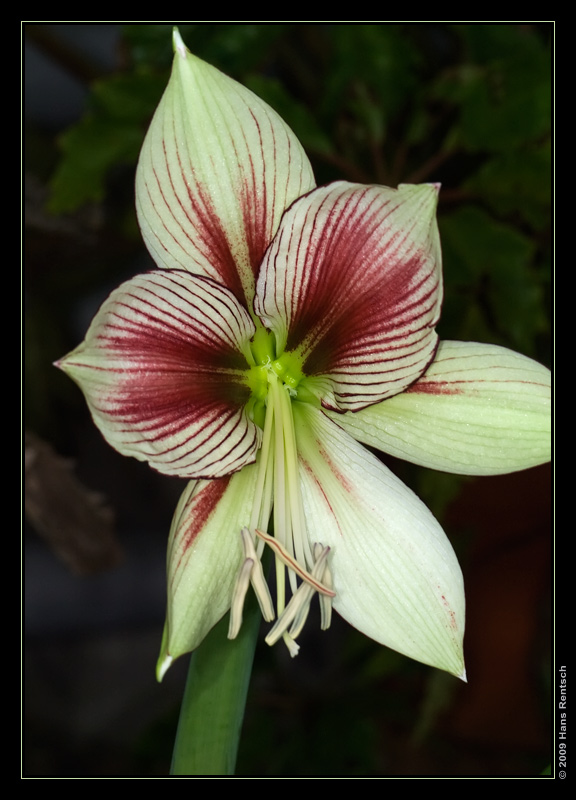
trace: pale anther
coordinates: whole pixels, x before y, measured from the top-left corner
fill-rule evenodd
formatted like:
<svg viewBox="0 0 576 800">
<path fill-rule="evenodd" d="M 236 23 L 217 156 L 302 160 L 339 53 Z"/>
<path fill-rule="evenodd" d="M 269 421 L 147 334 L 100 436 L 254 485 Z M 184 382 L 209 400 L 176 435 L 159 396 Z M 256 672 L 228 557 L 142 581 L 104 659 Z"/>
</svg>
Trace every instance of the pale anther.
<svg viewBox="0 0 576 800">
<path fill-rule="evenodd" d="M 244 527 L 241 531 L 241 536 L 245 557 L 237 577 L 232 597 L 228 638 L 233 640 L 237 636 L 241 627 L 243 614 L 243 608 L 248 587 L 252 583 L 264 619 L 269 622 L 276 618 L 269 590 L 265 580 L 262 567 L 256 551 L 253 539 L 248 529 Z"/>
<path fill-rule="evenodd" d="M 250 584 L 250 576 L 255 562 L 249 558 L 244 561 L 237 577 L 234 589 L 230 613 L 230 617 L 228 635 L 228 639 L 235 639 L 239 632 L 242 624 L 243 613 L 243 609 L 246 593 Z"/>
<path fill-rule="evenodd" d="M 317 578 L 324 573 L 326 559 L 331 548 L 327 547 L 322 549 L 310 576 L 312 580 L 301 584 L 293 595 L 290 601 L 264 641 L 271 646 L 283 636 L 288 646 L 288 640 L 292 641 L 300 634 L 308 615 L 311 601 L 318 584 Z"/>
<path fill-rule="evenodd" d="M 319 593 L 319 599 L 321 614 L 321 629 L 326 630 L 330 627 L 332 612 L 332 598 L 326 595 Z M 333 582 L 331 572 L 327 560 L 324 563 L 324 569 L 321 578 L 324 585 L 331 589 L 333 588 Z M 316 542 L 314 545 L 314 558 L 317 563 L 324 549 L 321 543 Z"/>
<path fill-rule="evenodd" d="M 241 535 L 246 558 L 253 560 L 253 566 L 250 577 L 257 598 L 259 603 L 262 615 L 265 621 L 270 622 L 275 618 L 274 608 L 268 586 L 265 579 L 261 563 L 256 551 L 253 539 L 247 527 L 244 527 L 241 531 Z"/>
</svg>

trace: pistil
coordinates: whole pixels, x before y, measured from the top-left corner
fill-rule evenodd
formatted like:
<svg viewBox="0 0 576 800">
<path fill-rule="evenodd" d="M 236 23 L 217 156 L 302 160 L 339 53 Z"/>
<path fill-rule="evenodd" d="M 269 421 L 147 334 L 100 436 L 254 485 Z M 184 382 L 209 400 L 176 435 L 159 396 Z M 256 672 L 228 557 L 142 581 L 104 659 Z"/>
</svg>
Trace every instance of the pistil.
<svg viewBox="0 0 576 800">
<path fill-rule="evenodd" d="M 262 442 L 259 458 L 254 502 L 249 527 L 241 530 L 244 560 L 239 572 L 233 594 L 228 637 L 234 639 L 240 630 L 244 600 L 249 584 L 253 586 L 265 621 L 274 620 L 274 609 L 260 560 L 265 542 L 271 547 L 275 556 L 277 594 L 276 601 L 277 621 L 266 638 L 267 643 L 274 644 L 282 637 L 293 657 L 299 650 L 295 640 L 304 626 L 314 594 L 318 592 L 320 599 L 322 629 L 330 625 L 332 599 L 335 595 L 328 565 L 329 548 L 315 542 L 313 553 L 308 539 L 301 495 L 295 430 L 292 406 L 302 374 L 298 358 L 285 353 L 275 360 L 272 338 L 261 335 L 254 344 L 254 362 L 250 374 L 253 392 L 264 411 Z M 286 569 L 288 573 L 292 597 L 286 605 Z M 274 537 L 265 532 L 273 509 Z"/>
</svg>

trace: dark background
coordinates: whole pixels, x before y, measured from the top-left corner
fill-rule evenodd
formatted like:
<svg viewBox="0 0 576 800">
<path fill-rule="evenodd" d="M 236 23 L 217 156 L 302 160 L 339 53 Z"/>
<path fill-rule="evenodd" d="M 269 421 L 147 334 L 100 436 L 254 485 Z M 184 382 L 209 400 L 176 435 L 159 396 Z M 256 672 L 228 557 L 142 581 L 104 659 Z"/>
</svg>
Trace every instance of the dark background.
<svg viewBox="0 0 576 800">
<path fill-rule="evenodd" d="M 80 342 L 99 304 L 120 281 L 152 266 L 140 239 L 134 213 L 133 180 L 139 145 L 170 73 L 172 25 L 32 24 L 23 25 L 25 128 L 25 408 L 26 444 L 24 773 L 31 777 L 166 776 L 188 659 L 175 664 L 160 687 L 153 678 L 163 622 L 165 547 L 172 513 L 184 484 L 118 455 L 100 438 L 77 387 L 50 365 Z M 249 86 L 277 109 L 304 142 L 319 184 L 338 179 L 377 183 L 441 181 L 439 217 L 445 264 L 445 300 L 440 337 L 499 343 L 549 364 L 551 275 L 551 24 L 348 23 L 180 23 L 188 48 Z M 374 644 L 339 620 L 323 635 L 309 622 L 299 658 L 291 662 L 281 648 L 258 647 L 237 771 L 238 776 L 536 776 L 550 763 L 551 707 L 550 472 L 548 466 L 497 478 L 461 479 L 382 457 L 422 498 L 441 520 L 461 560 L 467 587 L 467 685 Z"/>
</svg>

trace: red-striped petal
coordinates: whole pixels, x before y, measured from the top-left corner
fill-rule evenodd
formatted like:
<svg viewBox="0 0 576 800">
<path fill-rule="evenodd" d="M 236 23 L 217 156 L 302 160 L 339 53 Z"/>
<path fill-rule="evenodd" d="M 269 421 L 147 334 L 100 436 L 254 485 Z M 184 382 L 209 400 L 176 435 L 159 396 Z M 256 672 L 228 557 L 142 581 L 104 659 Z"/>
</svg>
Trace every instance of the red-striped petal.
<svg viewBox="0 0 576 800">
<path fill-rule="evenodd" d="M 421 375 L 434 356 L 438 340 L 434 329 L 439 317 L 442 296 L 440 243 L 435 218 L 437 187 L 430 185 L 414 186 L 402 185 L 396 190 L 378 186 L 362 186 L 340 182 L 317 189 L 297 201 L 286 213 L 274 242 L 266 255 L 258 283 L 255 310 L 276 336 L 278 351 L 294 351 L 302 359 L 302 370 L 321 387 L 323 405 L 338 410 L 356 410 L 401 392 Z"/>
<path fill-rule="evenodd" d="M 186 477 L 216 477 L 226 475 L 254 460 L 260 439 L 259 430 L 247 417 L 244 407 L 250 393 L 244 377 L 248 366 L 244 356 L 255 328 L 248 314 L 229 291 L 210 279 L 183 272 L 150 272 L 133 278 L 114 291 L 97 314 L 82 344 L 57 364 L 73 378 L 84 392 L 94 420 L 109 443 L 123 454 L 147 461 L 160 472 Z"/>
<path fill-rule="evenodd" d="M 498 346 L 467 342 L 441 341 L 433 362 L 421 378 L 404 393 L 355 413 L 339 414 L 327 413 L 356 439 L 392 455 L 429 468 L 460 474 L 477 475 L 497 475 L 524 469 L 548 462 L 551 456 L 551 374 L 547 368 L 522 355 Z"/>
<path fill-rule="evenodd" d="M 247 308 L 251 307 L 257 273 L 264 253 L 276 232 L 285 208 L 315 185 L 308 159 L 294 134 L 271 108 L 247 89 L 190 53 L 175 32 L 176 53 L 170 81 L 154 117 L 142 148 L 136 178 L 136 192 L 138 219 L 146 245 L 159 267 L 182 269 L 214 278 L 231 290 Z"/>
<path fill-rule="evenodd" d="M 173 518 L 169 540 L 167 558 L 167 611 L 165 631 L 158 667 L 158 679 L 162 677 L 174 659 L 198 647 L 208 632 L 230 608 L 234 584 L 243 559 L 240 531 L 250 518 L 257 473 L 256 467 L 249 466 L 232 476 L 218 480 L 190 482 L 183 493 Z"/>
</svg>

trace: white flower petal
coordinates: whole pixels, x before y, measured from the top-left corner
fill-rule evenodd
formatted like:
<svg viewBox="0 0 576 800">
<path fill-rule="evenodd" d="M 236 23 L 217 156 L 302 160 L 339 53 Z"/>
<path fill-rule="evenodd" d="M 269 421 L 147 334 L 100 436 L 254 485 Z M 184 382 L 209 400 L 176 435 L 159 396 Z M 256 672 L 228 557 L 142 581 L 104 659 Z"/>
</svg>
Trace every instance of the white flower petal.
<svg viewBox="0 0 576 800">
<path fill-rule="evenodd" d="M 463 677 L 464 671 L 462 644 L 464 629 L 464 598 L 462 576 L 455 554 L 444 532 L 424 504 L 376 458 L 317 409 L 309 405 L 294 403 L 294 409 L 304 505 L 310 540 L 331 548 L 330 563 L 336 595 L 333 607 L 356 628 L 377 641 L 415 659 Z"/>
<path fill-rule="evenodd" d="M 288 350 L 300 359 L 310 390 L 315 386 L 324 405 L 335 410 L 355 410 L 398 393 L 415 381 L 432 361 L 437 345 L 436 327 L 442 299 L 441 253 L 435 214 L 439 187 L 432 185 L 402 185 L 395 189 L 338 182 L 315 190 L 298 200 L 287 210 L 277 234 L 264 259 L 257 286 L 255 312 L 275 334 L 278 351 Z"/>
<path fill-rule="evenodd" d="M 151 124 L 141 151 L 136 178 L 136 192 L 138 219 L 146 246 L 159 267 L 182 269 L 214 278 L 230 289 L 248 308 L 254 293 L 255 279 L 264 253 L 276 231 L 285 208 L 315 185 L 309 161 L 295 135 L 271 108 L 246 88 L 188 52 L 176 30 L 175 39 L 176 50 L 171 78 Z"/>
<path fill-rule="evenodd" d="M 112 293 L 102 306 L 89 328 L 85 341 L 57 364 L 78 383 L 85 395 L 95 422 L 109 443 L 124 455 L 147 461 L 160 472 L 190 478 L 224 476 L 254 460 L 260 441 L 260 431 L 248 417 L 245 406 L 250 395 L 245 376 L 248 365 L 245 358 L 255 328 L 249 315 L 230 292 L 210 279 L 174 270 L 151 272 L 129 280 Z"/>
<path fill-rule="evenodd" d="M 424 375 L 405 392 L 353 414 L 328 414 L 355 438 L 392 455 L 423 466 L 458 474 L 481 475 L 504 474 L 549 462 L 551 454 L 551 376 L 549 370 L 531 359 L 501 347 L 476 343 L 444 341 L 440 343 L 436 358 Z"/>
<path fill-rule="evenodd" d="M 197 648 L 210 630 L 230 608 L 234 585 L 244 557 L 240 532 L 249 522 L 256 484 L 257 471 L 255 465 L 249 465 L 233 476 L 211 481 L 192 481 L 185 489 L 174 516 L 170 533 L 167 559 L 168 581 L 168 597 L 166 627 L 158 668 L 160 677 L 174 659 Z"/>
</svg>

